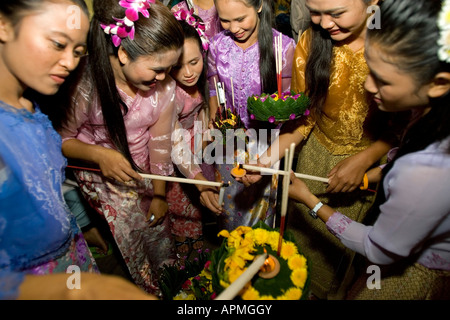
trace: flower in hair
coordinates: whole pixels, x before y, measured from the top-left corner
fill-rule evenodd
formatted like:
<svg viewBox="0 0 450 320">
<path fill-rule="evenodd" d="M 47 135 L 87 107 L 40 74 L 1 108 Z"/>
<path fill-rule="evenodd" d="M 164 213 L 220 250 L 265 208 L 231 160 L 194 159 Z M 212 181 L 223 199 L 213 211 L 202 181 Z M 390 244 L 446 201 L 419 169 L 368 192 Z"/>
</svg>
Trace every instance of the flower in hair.
<svg viewBox="0 0 450 320">
<path fill-rule="evenodd" d="M 442 4 L 442 8 L 438 18 L 438 26 L 440 30 L 440 36 L 438 41 L 439 49 L 438 54 L 441 61 L 445 62 L 450 63 L 450 0 L 445 0 Z"/>
<path fill-rule="evenodd" d="M 194 10 L 192 9 L 189 11 L 184 9 L 180 9 L 174 13 L 175 18 L 180 21 L 185 21 L 191 26 L 195 28 L 200 37 L 202 44 L 203 49 L 207 52 L 209 45 L 209 41 L 207 37 L 205 32 L 206 28 L 204 23 L 201 21 L 197 20 L 193 14 Z"/>
<path fill-rule="evenodd" d="M 150 4 L 154 4 L 156 0 L 121 0 L 118 4 L 124 8 L 127 8 L 125 14 L 128 19 L 132 21 L 137 21 L 139 17 L 139 13 L 141 13 L 144 17 L 149 18 L 149 14 L 148 9 L 150 8 Z"/>
<path fill-rule="evenodd" d="M 120 6 L 127 9 L 125 13 L 125 18 L 120 19 L 113 17 L 116 22 L 115 24 L 106 25 L 101 23 L 102 28 L 106 34 L 110 34 L 113 43 L 116 47 L 120 46 L 122 39 L 128 37 L 132 40 L 134 40 L 135 30 L 134 22 L 139 19 L 139 13 L 141 13 L 145 18 L 149 18 L 150 15 L 148 11 L 150 5 L 155 3 L 155 0 L 122 0 L 118 2 Z"/>
</svg>

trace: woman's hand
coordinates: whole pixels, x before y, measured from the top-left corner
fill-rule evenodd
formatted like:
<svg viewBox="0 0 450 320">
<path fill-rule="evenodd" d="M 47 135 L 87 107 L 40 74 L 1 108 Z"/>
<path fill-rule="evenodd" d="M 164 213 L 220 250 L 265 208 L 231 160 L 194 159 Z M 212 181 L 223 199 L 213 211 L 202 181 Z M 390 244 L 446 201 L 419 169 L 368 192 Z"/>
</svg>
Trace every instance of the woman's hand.
<svg viewBox="0 0 450 320">
<path fill-rule="evenodd" d="M 139 181 L 143 179 L 132 167 L 129 161 L 119 152 L 113 149 L 103 148 L 101 152 L 102 153 L 98 158 L 98 163 L 103 175 L 108 178 L 113 179 L 122 183 L 128 182 L 134 179 Z"/>
<path fill-rule="evenodd" d="M 150 208 L 147 214 L 147 221 L 149 222 L 149 226 L 152 227 L 162 223 L 168 210 L 168 204 L 165 197 L 164 196 L 154 195 L 154 196 L 151 202 Z"/>
<path fill-rule="evenodd" d="M 289 197 L 291 198 L 302 203 L 305 203 L 312 195 L 311 191 L 309 189 L 305 183 L 300 179 L 296 177 L 294 172 L 292 170 L 290 176 Z"/>
<path fill-rule="evenodd" d="M 325 192 L 333 193 L 344 192 L 351 192 L 360 186 L 363 180 L 364 175 L 367 169 L 367 166 L 364 161 L 362 161 L 360 154 L 356 154 L 345 159 L 340 162 L 332 169 L 328 175 L 329 180 L 329 184 Z"/>
<path fill-rule="evenodd" d="M 221 214 L 223 210 L 223 209 L 222 205 L 218 203 L 219 198 L 218 191 L 211 188 L 212 187 L 207 187 L 205 188 L 201 188 L 200 195 L 200 201 L 202 205 L 206 207 L 210 210 L 217 215 Z"/>
<path fill-rule="evenodd" d="M 248 187 L 258 182 L 262 179 L 262 175 L 260 171 L 254 170 L 254 171 L 246 169 L 246 172 L 244 176 L 234 178 L 237 179 L 235 180 L 243 183 L 245 187 Z M 263 164 L 258 161 L 256 165 L 254 165 L 258 167 L 269 168 L 271 164 Z"/>
<path fill-rule="evenodd" d="M 200 194 L 200 203 L 216 214 L 220 214 L 223 210 L 222 205 L 218 203 L 218 191 L 216 187 L 202 184 L 195 184 Z M 204 181 L 209 181 L 200 171 L 194 178 L 195 180 Z"/>
</svg>

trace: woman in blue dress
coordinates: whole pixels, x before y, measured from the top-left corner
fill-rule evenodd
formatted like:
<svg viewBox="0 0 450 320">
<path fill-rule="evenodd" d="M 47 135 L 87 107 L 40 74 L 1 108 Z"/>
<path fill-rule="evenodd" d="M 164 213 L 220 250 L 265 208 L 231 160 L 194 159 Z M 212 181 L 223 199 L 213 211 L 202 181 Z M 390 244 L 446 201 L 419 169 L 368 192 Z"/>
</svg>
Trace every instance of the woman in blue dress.
<svg viewBox="0 0 450 320">
<path fill-rule="evenodd" d="M 43 95 L 54 95 L 69 75 L 77 66 L 81 56 L 85 54 L 89 21 L 87 8 L 83 0 L 40 1 L 20 0 L 9 1 L 2 0 L 0 4 L 0 299 L 24 299 L 107 298 L 113 297 L 124 298 L 118 293 L 129 290 L 128 298 L 147 297 L 139 290 L 123 280 L 110 276 L 101 276 L 74 217 L 70 212 L 63 198 L 62 185 L 66 163 L 61 151 L 61 140 L 46 115 L 42 113 L 38 105 L 24 97 L 29 88 Z M 75 290 L 81 283 L 83 289 Z"/>
</svg>

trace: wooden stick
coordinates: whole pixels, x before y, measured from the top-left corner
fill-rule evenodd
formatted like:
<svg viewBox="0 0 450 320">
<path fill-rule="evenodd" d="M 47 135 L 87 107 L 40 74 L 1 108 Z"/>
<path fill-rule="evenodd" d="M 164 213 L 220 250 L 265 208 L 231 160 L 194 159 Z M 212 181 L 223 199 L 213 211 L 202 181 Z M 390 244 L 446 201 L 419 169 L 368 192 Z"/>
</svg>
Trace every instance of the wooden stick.
<svg viewBox="0 0 450 320">
<path fill-rule="evenodd" d="M 148 179 L 160 180 L 167 181 L 183 183 L 194 184 L 209 186 L 222 187 L 223 183 L 219 182 L 200 180 L 177 177 L 148 174 L 143 174 L 139 173 L 143 178 Z"/>
<path fill-rule="evenodd" d="M 243 164 L 241 168 L 247 169 L 253 171 L 258 171 L 262 173 L 267 173 L 284 175 L 287 173 L 284 171 L 275 169 L 256 166 Z M 294 173 L 297 178 L 300 178 L 312 180 L 328 183 L 329 179 L 315 176 L 298 173 Z"/>
<path fill-rule="evenodd" d="M 151 179 L 167 181 L 183 183 L 195 184 L 208 186 L 221 187 L 221 191 L 229 185 L 222 182 L 218 182 L 202 180 L 191 179 L 178 177 L 149 174 L 145 174 L 139 173 L 140 176 L 147 179 Z M 92 171 L 99 172 L 101 173 L 101 170 L 96 168 L 92 168 L 75 166 L 68 165 L 67 168 L 72 168 L 72 169 Z"/>
</svg>

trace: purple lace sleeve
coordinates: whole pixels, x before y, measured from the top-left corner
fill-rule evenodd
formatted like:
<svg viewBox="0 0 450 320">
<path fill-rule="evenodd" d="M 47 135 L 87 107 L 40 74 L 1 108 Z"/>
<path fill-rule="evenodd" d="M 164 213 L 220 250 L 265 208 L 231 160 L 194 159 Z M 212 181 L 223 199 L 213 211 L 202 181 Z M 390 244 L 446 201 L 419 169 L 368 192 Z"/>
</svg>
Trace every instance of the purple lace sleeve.
<svg viewBox="0 0 450 320">
<path fill-rule="evenodd" d="M 329 231 L 334 235 L 339 238 L 342 233 L 344 233 L 347 228 L 352 222 L 352 220 L 346 216 L 339 212 L 335 212 L 328 220 L 326 223 L 326 225 Z"/>
</svg>

